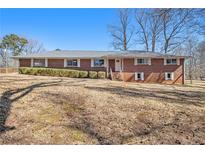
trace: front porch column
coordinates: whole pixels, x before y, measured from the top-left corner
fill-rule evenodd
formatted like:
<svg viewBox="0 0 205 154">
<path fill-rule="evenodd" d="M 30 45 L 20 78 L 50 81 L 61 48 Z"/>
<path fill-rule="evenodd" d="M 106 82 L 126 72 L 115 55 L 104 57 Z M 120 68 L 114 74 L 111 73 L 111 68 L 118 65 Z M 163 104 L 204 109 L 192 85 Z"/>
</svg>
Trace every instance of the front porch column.
<svg viewBox="0 0 205 154">
<path fill-rule="evenodd" d="M 49 59 L 45 58 L 45 67 L 48 67 L 48 60 Z"/>
<path fill-rule="evenodd" d="M 31 67 L 33 67 L 33 58 L 31 58 Z"/>
<path fill-rule="evenodd" d="M 64 67 L 68 66 L 67 65 L 67 59 L 64 59 Z"/>
</svg>

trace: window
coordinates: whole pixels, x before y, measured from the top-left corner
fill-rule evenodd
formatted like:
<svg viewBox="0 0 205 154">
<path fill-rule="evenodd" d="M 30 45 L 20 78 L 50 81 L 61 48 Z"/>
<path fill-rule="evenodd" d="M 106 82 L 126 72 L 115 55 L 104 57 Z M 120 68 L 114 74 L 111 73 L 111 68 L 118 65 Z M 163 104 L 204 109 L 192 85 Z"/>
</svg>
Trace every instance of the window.
<svg viewBox="0 0 205 154">
<path fill-rule="evenodd" d="M 104 67 L 105 61 L 104 63 L 104 59 L 94 59 L 93 62 L 93 66 L 96 67 Z"/>
<path fill-rule="evenodd" d="M 33 66 L 36 67 L 44 67 L 45 65 L 45 59 L 34 59 L 33 62 Z"/>
<path fill-rule="evenodd" d="M 151 59 L 147 58 L 136 58 L 135 61 L 135 65 L 150 65 L 151 63 Z"/>
<path fill-rule="evenodd" d="M 166 64 L 169 65 L 176 65 L 177 63 L 177 59 L 166 59 Z"/>
<path fill-rule="evenodd" d="M 144 80 L 144 72 L 136 72 L 135 75 L 135 80 Z"/>
<path fill-rule="evenodd" d="M 78 60 L 76 59 L 68 59 L 67 62 L 67 67 L 77 67 L 78 65 Z"/>
<path fill-rule="evenodd" d="M 173 80 L 174 78 L 174 73 L 172 72 L 165 72 L 165 80 Z"/>
</svg>

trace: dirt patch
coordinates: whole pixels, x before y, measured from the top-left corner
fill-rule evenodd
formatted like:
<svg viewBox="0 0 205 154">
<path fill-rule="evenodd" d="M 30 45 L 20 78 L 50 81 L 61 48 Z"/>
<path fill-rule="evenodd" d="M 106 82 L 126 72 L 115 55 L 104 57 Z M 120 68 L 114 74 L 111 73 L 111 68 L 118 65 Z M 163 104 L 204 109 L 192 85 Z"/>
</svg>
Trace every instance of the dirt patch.
<svg viewBox="0 0 205 154">
<path fill-rule="evenodd" d="M 205 144 L 205 93 L 204 82 L 197 82 L 196 86 L 192 85 L 179 86 L 175 85 L 146 84 L 128 83 L 105 80 L 79 79 L 50 77 L 40 77 L 14 74 L 0 75 L 0 143 L 3 144 Z"/>
</svg>

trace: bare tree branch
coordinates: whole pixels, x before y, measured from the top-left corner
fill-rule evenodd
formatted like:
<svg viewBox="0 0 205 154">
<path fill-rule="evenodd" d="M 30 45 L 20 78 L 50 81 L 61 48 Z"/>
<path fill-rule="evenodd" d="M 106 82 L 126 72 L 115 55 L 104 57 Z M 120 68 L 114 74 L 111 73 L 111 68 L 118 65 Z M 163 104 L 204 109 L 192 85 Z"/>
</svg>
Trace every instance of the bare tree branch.
<svg viewBox="0 0 205 154">
<path fill-rule="evenodd" d="M 114 25 L 108 26 L 108 29 L 110 33 L 113 40 L 112 41 L 112 45 L 115 49 L 120 50 L 126 51 L 127 50 L 130 48 L 133 35 L 134 31 L 134 29 L 131 24 L 130 20 L 130 14 L 131 14 L 129 9 L 119 9 L 118 11 L 118 15 L 119 23 L 117 25 L 113 26 Z"/>
<path fill-rule="evenodd" d="M 33 40 L 29 40 L 27 45 L 25 47 L 23 51 L 24 51 L 24 54 L 28 55 L 26 54 L 38 53 L 46 51 L 45 50 L 42 43 L 37 42 L 39 41 Z"/>
</svg>

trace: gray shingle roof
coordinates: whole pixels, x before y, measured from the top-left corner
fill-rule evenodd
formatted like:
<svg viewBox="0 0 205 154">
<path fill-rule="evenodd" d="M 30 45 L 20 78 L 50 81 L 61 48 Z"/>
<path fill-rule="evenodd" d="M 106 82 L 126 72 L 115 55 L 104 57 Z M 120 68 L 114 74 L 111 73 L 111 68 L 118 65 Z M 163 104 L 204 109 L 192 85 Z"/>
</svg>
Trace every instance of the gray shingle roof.
<svg viewBox="0 0 205 154">
<path fill-rule="evenodd" d="M 28 55 L 15 56 L 12 58 L 88 58 L 107 57 L 111 58 L 122 57 L 126 58 L 135 57 L 145 57 L 143 58 L 149 57 L 153 58 L 168 57 L 185 57 L 183 56 L 167 55 L 155 52 L 156 53 L 151 52 L 139 51 L 135 50 L 129 51 L 95 51 L 71 50 L 62 50 L 60 51 L 51 51 L 43 53 L 30 54 Z"/>
</svg>

